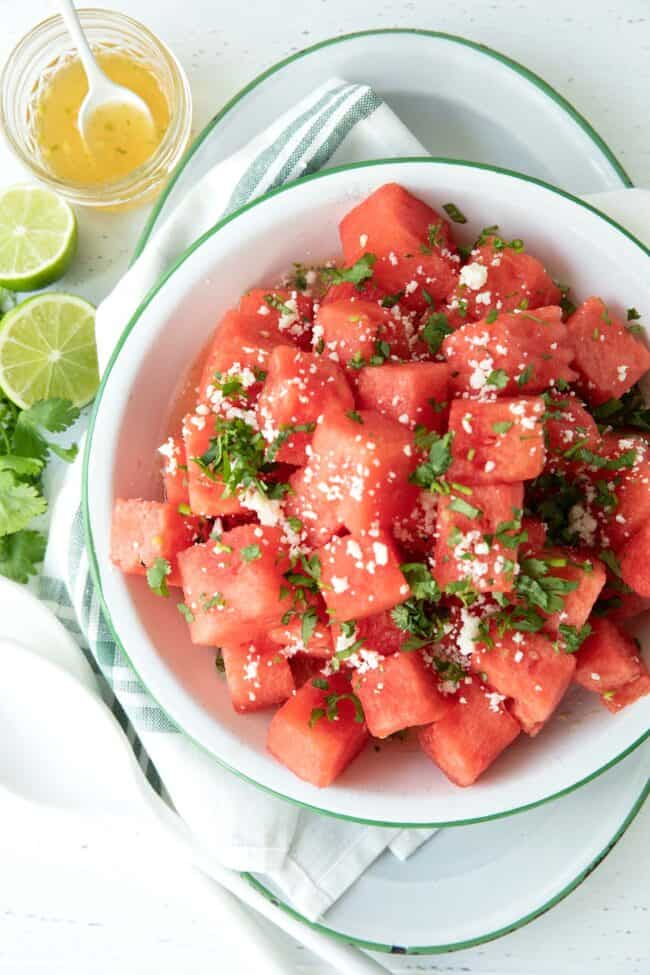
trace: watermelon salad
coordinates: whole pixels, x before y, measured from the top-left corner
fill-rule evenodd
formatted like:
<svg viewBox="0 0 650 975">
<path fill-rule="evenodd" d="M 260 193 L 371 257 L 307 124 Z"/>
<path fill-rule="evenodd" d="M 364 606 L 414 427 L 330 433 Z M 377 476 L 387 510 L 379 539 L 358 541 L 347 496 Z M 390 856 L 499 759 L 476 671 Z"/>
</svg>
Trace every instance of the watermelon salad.
<svg viewBox="0 0 650 975">
<path fill-rule="evenodd" d="M 540 734 L 573 682 L 595 695 L 613 713 L 650 693 L 650 675 L 625 624 L 650 606 L 650 416 L 638 384 L 650 366 L 638 313 L 589 295 L 578 307 L 521 240 L 501 237 L 498 226 L 487 227 L 472 245 L 459 246 L 451 227 L 467 220 L 452 202 L 436 211 L 397 184 L 384 184 L 339 223 L 343 259 L 315 269 L 298 264 L 282 285 L 252 289 L 222 317 L 204 359 L 191 409 L 162 446 L 162 500 L 117 499 L 112 520 L 112 562 L 125 573 L 145 574 L 153 596 L 174 599 L 196 645 L 213 649 L 237 713 L 272 710 L 266 743 L 272 755 L 301 778 L 320 787 L 329 786 L 371 741 L 409 733 L 452 783 L 469 787 L 520 736 Z"/>
</svg>

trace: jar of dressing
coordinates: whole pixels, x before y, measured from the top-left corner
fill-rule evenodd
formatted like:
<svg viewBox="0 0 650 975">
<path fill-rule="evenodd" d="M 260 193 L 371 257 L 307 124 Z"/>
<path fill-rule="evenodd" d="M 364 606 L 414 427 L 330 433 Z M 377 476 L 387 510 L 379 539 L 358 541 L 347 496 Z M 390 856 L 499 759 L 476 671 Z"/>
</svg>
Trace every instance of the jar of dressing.
<svg viewBox="0 0 650 975">
<path fill-rule="evenodd" d="M 87 143 L 82 139 L 77 126 L 78 110 L 88 89 L 85 73 L 61 18 L 56 15 L 40 23 L 15 46 L 0 76 L 0 123 L 14 152 L 39 180 L 77 204 L 96 207 L 118 208 L 140 204 L 154 197 L 174 169 L 188 143 L 191 123 L 191 98 L 188 81 L 176 58 L 158 38 L 131 17 L 111 11 L 88 9 L 79 11 L 80 21 L 99 64 L 110 78 L 134 91 L 149 105 L 154 127 L 124 106 L 114 105 L 93 116 Z"/>
</svg>

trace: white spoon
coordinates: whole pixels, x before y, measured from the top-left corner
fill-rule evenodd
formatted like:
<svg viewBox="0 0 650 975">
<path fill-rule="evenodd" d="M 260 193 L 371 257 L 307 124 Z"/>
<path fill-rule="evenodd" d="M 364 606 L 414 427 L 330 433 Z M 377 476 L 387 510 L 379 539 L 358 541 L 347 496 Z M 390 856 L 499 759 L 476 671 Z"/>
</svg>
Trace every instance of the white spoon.
<svg viewBox="0 0 650 975">
<path fill-rule="evenodd" d="M 109 79 L 99 66 L 81 26 L 73 0 L 58 0 L 58 7 L 66 27 L 72 38 L 87 76 L 89 90 L 80 107 L 77 125 L 82 137 L 86 143 L 90 119 L 97 110 L 109 104 L 121 104 L 139 112 L 148 119 L 150 126 L 154 125 L 152 114 L 146 102 L 130 89 L 116 83 Z"/>
<path fill-rule="evenodd" d="M 178 815 L 155 792 L 144 775 L 121 728 L 102 700 L 80 681 L 55 664 L 11 640 L 0 640 L 3 676 L 0 686 L 0 805 L 22 802 L 26 819 L 33 820 L 40 810 L 45 833 L 48 820 L 66 816 L 92 822 L 113 833 L 122 818 L 123 828 L 144 829 L 149 836 L 157 831 L 163 855 L 170 847 L 236 897 L 339 970 L 350 975 L 385 975 L 386 969 L 355 948 L 332 940 L 282 911 L 251 886 L 242 876 L 225 868 L 201 846 Z M 279 948 L 236 901 L 222 902 L 230 929 L 237 928 L 241 945 L 257 956 L 249 970 L 262 970 L 267 975 L 287 975 L 287 960 L 279 955 Z"/>
</svg>

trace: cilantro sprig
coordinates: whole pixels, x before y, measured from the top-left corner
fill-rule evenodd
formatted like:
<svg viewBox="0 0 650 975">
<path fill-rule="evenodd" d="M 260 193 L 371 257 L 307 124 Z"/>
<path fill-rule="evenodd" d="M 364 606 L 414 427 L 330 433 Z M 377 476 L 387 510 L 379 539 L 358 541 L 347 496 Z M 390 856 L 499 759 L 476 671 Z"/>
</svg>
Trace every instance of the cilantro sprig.
<svg viewBox="0 0 650 975">
<path fill-rule="evenodd" d="M 375 255 L 370 253 L 366 253 L 359 258 L 354 264 L 347 268 L 329 267 L 322 268 L 320 271 L 322 277 L 328 285 L 347 283 L 353 283 L 359 290 L 364 282 L 371 278 L 373 273 L 373 267 L 377 259 Z"/>
<path fill-rule="evenodd" d="M 42 473 L 52 453 L 67 462 L 73 461 L 77 453 L 76 445 L 64 446 L 48 435 L 62 433 L 78 419 L 80 411 L 67 400 L 56 398 L 39 401 L 27 410 L 21 410 L 0 393 L 0 574 L 18 582 L 26 583 L 31 575 L 35 574 L 45 552 L 45 535 L 30 526 L 34 520 L 45 513 L 48 505 L 42 490 Z"/>
</svg>

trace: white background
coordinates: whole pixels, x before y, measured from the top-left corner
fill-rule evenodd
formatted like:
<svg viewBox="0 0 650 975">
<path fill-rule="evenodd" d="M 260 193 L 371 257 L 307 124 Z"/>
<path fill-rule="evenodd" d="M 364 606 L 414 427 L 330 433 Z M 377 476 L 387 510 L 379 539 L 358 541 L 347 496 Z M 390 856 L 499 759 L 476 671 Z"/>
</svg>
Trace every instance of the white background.
<svg viewBox="0 0 650 975">
<path fill-rule="evenodd" d="M 637 184 L 650 187 L 650 4 L 645 0 L 488 0 L 460 3 L 405 0 L 278 0 L 274 3 L 236 0 L 131 0 L 117 4 L 104 0 L 103 6 L 119 7 L 148 25 L 173 47 L 189 75 L 195 106 L 194 128 L 198 131 L 231 95 L 272 62 L 328 36 L 371 27 L 412 26 L 453 32 L 487 44 L 520 61 L 547 80 L 593 123 Z M 115 972 L 131 975 L 240 971 L 235 952 L 209 900 L 182 865 L 161 861 L 144 839 L 112 837 L 84 848 L 78 842 L 41 832 L 36 836 L 0 823 L 0 972 L 85 975 Z M 647 807 L 603 864 L 570 898 L 528 927 L 488 946 L 450 955 L 390 961 L 395 969 L 501 975 L 649 975 L 650 939 L 648 831 L 650 812 Z M 115 217 L 81 215 L 80 255 L 72 282 L 91 299 L 99 299 L 124 266 L 145 212 L 129 217 L 130 237 L 115 244 Z M 0 65 L 17 39 L 55 6 L 45 0 L 0 0 Z M 287 943 L 287 972 L 325 972 L 297 947 Z M 20 178 L 20 170 L 0 144 L 0 178 L 3 184 Z"/>
</svg>

